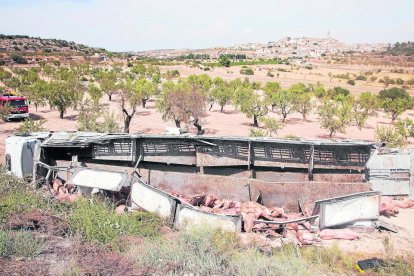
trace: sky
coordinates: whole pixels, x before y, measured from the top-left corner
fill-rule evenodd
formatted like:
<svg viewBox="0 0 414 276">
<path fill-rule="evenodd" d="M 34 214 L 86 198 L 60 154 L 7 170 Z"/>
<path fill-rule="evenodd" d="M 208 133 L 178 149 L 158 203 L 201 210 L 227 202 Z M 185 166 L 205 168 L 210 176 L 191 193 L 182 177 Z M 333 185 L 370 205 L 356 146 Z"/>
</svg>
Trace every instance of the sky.
<svg viewBox="0 0 414 276">
<path fill-rule="evenodd" d="M 95 47 L 102 47 L 111 51 L 135 51 L 157 49 L 188 48 L 196 49 L 218 46 L 230 46 L 241 43 L 274 41 L 284 37 L 326 37 L 329 31 L 331 36 L 347 43 L 368 43 L 405 41 L 414 40 L 414 0 L 246 0 L 152 0 L 148 1 L 134 0 L 0 0 L 0 34 L 18 34 L 38 37 L 63 39 Z"/>
</svg>

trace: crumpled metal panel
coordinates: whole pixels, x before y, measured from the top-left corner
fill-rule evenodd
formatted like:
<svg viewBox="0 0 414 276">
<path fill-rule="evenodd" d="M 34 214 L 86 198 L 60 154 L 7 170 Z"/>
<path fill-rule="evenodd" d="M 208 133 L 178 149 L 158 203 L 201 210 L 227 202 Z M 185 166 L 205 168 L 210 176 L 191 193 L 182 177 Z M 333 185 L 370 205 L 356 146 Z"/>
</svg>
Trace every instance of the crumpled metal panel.
<svg viewBox="0 0 414 276">
<path fill-rule="evenodd" d="M 174 220 L 175 213 L 177 202 L 174 197 L 165 192 L 148 185 L 135 177 L 131 187 L 131 201 L 133 209 L 141 208 L 149 212 L 156 213 L 163 218 L 168 219 L 173 222 Z"/>
<path fill-rule="evenodd" d="M 175 227 L 178 228 L 206 227 L 217 229 L 227 232 L 239 232 L 241 228 L 241 216 L 229 215 L 214 214 L 202 211 L 192 207 L 186 206 L 179 204 L 177 210 L 175 222 Z"/>
<path fill-rule="evenodd" d="M 375 192 L 367 192 L 352 194 L 344 196 L 320 200 L 315 202 L 315 207 L 314 214 L 319 212 L 319 225 L 320 229 L 349 224 L 360 221 L 378 220 L 379 214 L 380 196 L 380 192 L 373 191 Z"/>
<path fill-rule="evenodd" d="M 68 180 L 67 183 L 78 186 L 93 188 L 109 191 L 119 191 L 124 184 L 128 178 L 128 174 L 124 172 L 125 173 L 118 172 L 95 169 L 87 168 L 81 167 L 83 168 L 78 168 Z"/>
</svg>

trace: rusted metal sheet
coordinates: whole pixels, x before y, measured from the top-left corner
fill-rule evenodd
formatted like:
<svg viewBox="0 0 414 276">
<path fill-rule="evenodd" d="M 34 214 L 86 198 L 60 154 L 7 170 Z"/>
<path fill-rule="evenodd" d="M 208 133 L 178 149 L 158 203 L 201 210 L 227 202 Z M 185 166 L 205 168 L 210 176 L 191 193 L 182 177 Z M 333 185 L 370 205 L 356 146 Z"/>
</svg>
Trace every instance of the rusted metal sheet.
<svg viewBox="0 0 414 276">
<path fill-rule="evenodd" d="M 207 227 L 224 231 L 229 232 L 239 232 L 241 229 L 241 217 L 234 215 L 228 215 L 214 214 L 206 212 L 187 206 L 180 204 L 177 209 L 175 223 L 175 228 L 184 228 L 186 229 L 194 227 Z"/>
<path fill-rule="evenodd" d="M 352 182 L 365 182 L 366 180 L 365 178 L 365 174 L 361 174 L 337 173 L 322 173 L 318 174 L 314 174 L 313 176 L 313 180 L 317 182 L 343 182 L 347 183 Z"/>
<path fill-rule="evenodd" d="M 222 176 L 211 175 L 193 174 L 172 172 L 156 171 L 152 170 L 148 173 L 146 173 L 142 170 L 143 179 L 145 179 L 151 185 L 168 192 L 177 192 L 190 195 L 201 194 L 212 194 L 220 198 L 227 199 L 249 201 L 249 195 L 247 186 L 248 180 L 239 178 Z M 149 180 L 147 177 L 149 174 Z"/>
<path fill-rule="evenodd" d="M 297 211 L 297 203 L 299 199 L 305 206 L 313 206 L 314 202 L 322 197 L 331 197 L 340 196 L 352 193 L 370 191 L 370 183 L 353 183 L 317 182 L 313 181 L 292 183 L 292 182 L 279 183 L 275 182 L 268 182 L 251 179 L 249 181 L 253 196 L 254 197 L 260 192 L 261 192 L 264 205 L 269 207 L 274 206 L 284 206 L 291 211 Z"/>
<path fill-rule="evenodd" d="M 308 180 L 308 178 L 307 173 L 303 173 L 299 172 L 295 173 L 291 172 L 286 172 L 266 171 L 254 171 L 254 173 L 255 179 L 263 181 L 274 182 L 304 182 Z"/>
<path fill-rule="evenodd" d="M 331 197 L 344 195 L 358 192 L 369 191 L 371 185 L 368 183 L 355 182 L 351 183 L 306 181 L 298 182 L 271 182 L 252 179 L 247 179 L 231 177 L 181 173 L 171 172 L 151 171 L 149 180 L 151 185 L 170 192 L 174 191 L 185 194 L 212 194 L 219 198 L 235 200 L 246 201 L 253 199 L 261 192 L 264 204 L 269 207 L 274 206 L 281 206 L 285 205 L 288 209 L 296 211 L 298 200 L 308 205 L 313 205 L 314 201 L 324 197 Z M 248 184 L 250 184 L 251 193 L 249 194 Z M 143 173 L 144 179 L 147 174 Z"/>
<path fill-rule="evenodd" d="M 315 204 L 314 214 L 319 212 L 319 228 L 321 229 L 355 223 L 355 222 L 374 221 L 378 220 L 379 214 L 380 196 L 380 192 L 373 191 L 367 192 L 351 194 L 339 197 L 330 198 L 316 201 Z"/>
</svg>

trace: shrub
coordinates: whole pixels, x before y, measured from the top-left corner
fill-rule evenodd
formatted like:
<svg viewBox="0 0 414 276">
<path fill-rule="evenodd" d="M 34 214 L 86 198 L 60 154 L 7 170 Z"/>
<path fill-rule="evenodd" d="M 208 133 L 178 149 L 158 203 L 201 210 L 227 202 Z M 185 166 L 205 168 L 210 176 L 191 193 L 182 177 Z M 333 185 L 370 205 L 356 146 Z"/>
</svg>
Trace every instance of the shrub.
<svg viewBox="0 0 414 276">
<path fill-rule="evenodd" d="M 42 119 L 40 120 L 34 120 L 30 118 L 29 118 L 25 120 L 24 120 L 20 126 L 19 125 L 18 131 L 17 133 L 21 135 L 26 135 L 32 132 L 40 132 L 45 130 L 43 126 L 43 125 L 45 122 L 46 121 Z"/>
<path fill-rule="evenodd" d="M 12 110 L 12 108 L 10 106 L 6 105 L 7 106 L 0 107 L 0 119 L 6 121 Z"/>
<path fill-rule="evenodd" d="M 391 126 L 377 126 L 375 136 L 376 134 L 376 137 L 377 141 L 381 142 L 386 143 L 387 146 L 392 148 L 397 147 L 403 146 L 404 145 L 406 141 L 405 140 L 404 134 L 400 132 L 400 130 L 394 126 L 390 125 Z"/>
<path fill-rule="evenodd" d="M 240 74 L 247 75 L 254 75 L 254 71 L 250 68 L 243 68 L 240 70 Z"/>
<path fill-rule="evenodd" d="M 75 208 L 69 218 L 69 223 L 71 230 L 75 233 L 80 235 L 84 240 L 101 244 L 114 243 L 119 238 L 124 235 L 147 237 L 155 237 L 159 235 L 159 227 L 163 225 L 163 221 L 155 215 L 147 212 L 136 212 L 120 215 L 115 213 L 112 205 L 104 201 L 94 201 L 91 203 L 86 200 L 80 200 L 75 203 Z"/>
<path fill-rule="evenodd" d="M 23 55 L 17 54 L 13 54 L 12 53 L 11 58 L 15 63 L 20 64 L 26 64 L 28 63 L 27 59 L 22 56 Z"/>
<path fill-rule="evenodd" d="M 278 135 L 278 130 L 283 128 L 283 124 L 276 120 L 276 119 L 269 117 L 262 117 L 264 118 L 260 118 L 260 120 L 264 125 L 264 127 L 267 131 L 267 135 L 272 138 L 272 134 Z"/>
<path fill-rule="evenodd" d="M 100 106 L 94 105 L 91 106 L 86 102 L 79 113 L 77 119 L 77 127 L 78 131 L 85 131 L 105 133 L 115 133 L 120 132 L 120 128 L 116 117 L 114 113 L 104 110 Z"/>
<path fill-rule="evenodd" d="M 351 85 L 355 85 L 355 81 L 351 79 L 350 78 L 347 82 L 347 84 Z"/>
<path fill-rule="evenodd" d="M 302 257 L 299 249 L 292 246 L 286 246 L 272 251 L 265 254 L 253 245 L 245 249 L 241 249 L 238 245 L 236 237 L 233 233 L 224 233 L 220 231 L 211 229 L 207 227 L 184 230 L 179 233 L 179 237 L 175 239 L 163 238 L 159 240 L 148 242 L 138 248 L 132 249 L 130 252 L 131 257 L 135 259 L 142 268 L 147 269 L 153 274 L 160 275 L 164 274 L 181 275 L 189 275 L 193 274 L 200 275 L 308 275 L 315 272 Z M 142 254 L 137 254 L 137 251 Z"/>
<path fill-rule="evenodd" d="M 9 231 L 5 231 L 0 229 L 0 257 L 19 256 L 23 257 L 32 258 L 37 256 L 41 254 L 44 248 L 44 244 L 43 240 L 35 238 L 32 234 L 26 231 L 19 231 L 14 233 Z"/>
<path fill-rule="evenodd" d="M 274 76 L 274 74 L 270 71 L 268 71 L 267 73 L 267 77 L 268 76 L 273 78 Z"/>
<path fill-rule="evenodd" d="M 252 128 L 251 127 L 249 136 L 252 137 L 265 137 L 266 135 L 265 131 L 257 128 Z"/>
</svg>

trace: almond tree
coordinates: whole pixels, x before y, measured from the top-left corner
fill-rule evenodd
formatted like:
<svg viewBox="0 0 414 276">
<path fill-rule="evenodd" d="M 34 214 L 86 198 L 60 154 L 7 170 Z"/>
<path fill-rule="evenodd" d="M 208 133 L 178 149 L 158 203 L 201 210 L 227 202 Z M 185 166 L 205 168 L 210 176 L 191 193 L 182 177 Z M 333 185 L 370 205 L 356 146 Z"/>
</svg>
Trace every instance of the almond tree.
<svg viewBox="0 0 414 276">
<path fill-rule="evenodd" d="M 113 100 L 112 99 L 112 95 L 116 92 L 117 88 L 117 82 L 116 84 L 117 79 L 117 75 L 115 71 L 113 70 L 112 70 L 107 72 L 105 71 L 100 72 L 100 74 L 98 74 L 98 81 L 100 85 L 100 87 L 104 93 L 108 95 L 109 101 Z"/>
<path fill-rule="evenodd" d="M 211 103 L 209 111 L 212 107 L 214 102 L 217 102 L 220 107 L 220 112 L 223 112 L 224 106 L 230 102 L 232 98 L 232 91 L 228 83 L 221 78 L 220 77 L 216 77 L 213 81 L 213 87 L 210 93 L 210 96 L 212 100 L 210 100 Z"/>
<path fill-rule="evenodd" d="M 350 125 L 352 121 L 352 102 L 345 96 L 340 95 L 334 99 L 328 99 L 324 100 L 318 108 L 318 118 L 322 128 L 329 130 L 329 135 L 331 138 L 333 134 L 337 132 L 345 133 L 346 127 Z"/>
<path fill-rule="evenodd" d="M 124 120 L 124 133 L 129 133 L 130 129 L 130 124 L 132 119 L 136 112 L 138 104 L 142 99 L 141 91 L 139 89 L 135 89 L 135 84 L 129 80 L 125 80 L 118 84 L 119 93 L 120 97 L 120 105 Z"/>
<path fill-rule="evenodd" d="M 244 113 L 245 113 L 248 118 L 253 118 L 253 124 L 255 127 L 259 127 L 258 120 L 259 118 L 266 115 L 268 111 L 265 100 L 262 100 L 258 94 L 254 91 L 252 87 L 245 86 L 235 91 L 235 103 L 240 109 Z"/>
<path fill-rule="evenodd" d="M 292 93 L 292 99 L 293 109 L 298 112 L 302 114 L 303 120 L 307 121 L 307 115 L 312 111 L 313 107 L 312 99 L 313 95 L 309 88 L 304 84 L 302 83 L 297 83 L 289 87 L 289 92 Z"/>
<path fill-rule="evenodd" d="M 279 83 L 277 82 L 266 82 L 266 83 L 263 89 L 265 97 L 266 102 L 271 105 L 272 109 L 273 112 L 276 105 L 276 101 L 275 96 L 276 98 L 277 94 L 281 89 L 281 87 Z"/>
</svg>

